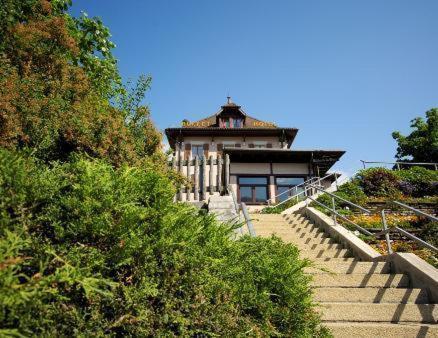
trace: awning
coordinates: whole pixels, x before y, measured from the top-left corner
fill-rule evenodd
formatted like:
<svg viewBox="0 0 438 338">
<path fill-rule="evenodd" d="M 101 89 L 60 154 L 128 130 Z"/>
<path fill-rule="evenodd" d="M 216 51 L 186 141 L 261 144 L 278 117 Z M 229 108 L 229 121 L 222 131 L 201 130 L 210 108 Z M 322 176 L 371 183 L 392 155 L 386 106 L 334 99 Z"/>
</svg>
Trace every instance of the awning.
<svg viewBox="0 0 438 338">
<path fill-rule="evenodd" d="M 261 148 L 254 149 L 230 148 L 224 148 L 224 153 L 230 155 L 230 162 L 239 163 L 310 163 L 312 166 L 315 174 L 323 175 L 336 163 L 345 152 L 342 150 L 297 150 L 283 149 Z"/>
</svg>

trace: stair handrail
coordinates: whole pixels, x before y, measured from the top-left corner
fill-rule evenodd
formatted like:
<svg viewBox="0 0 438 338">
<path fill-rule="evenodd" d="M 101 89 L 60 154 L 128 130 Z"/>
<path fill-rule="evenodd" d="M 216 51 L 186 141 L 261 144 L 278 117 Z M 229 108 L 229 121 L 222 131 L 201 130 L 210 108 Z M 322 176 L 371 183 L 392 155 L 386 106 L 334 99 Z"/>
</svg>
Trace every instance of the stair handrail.
<svg viewBox="0 0 438 338">
<path fill-rule="evenodd" d="M 268 199 L 268 204 L 272 203 L 269 201 L 274 200 L 275 203 L 275 201 L 277 197 L 289 192 L 292 190 L 296 190 L 299 187 L 307 184 L 312 181 L 318 178 L 316 177 L 311 177 L 311 178 L 289 189 L 284 191 L 279 194 L 275 195 L 275 196 Z"/>
<path fill-rule="evenodd" d="M 438 253 L 438 248 L 403 229 L 397 226 L 388 228 L 384 209 L 381 210 L 381 217 L 383 230 L 374 234 L 365 229 L 337 212 L 336 209 L 335 199 L 341 200 L 341 201 L 359 209 L 368 214 L 372 213 L 371 211 L 350 201 L 347 200 L 329 192 L 319 186 L 309 185 L 313 188 L 327 194 L 331 197 L 332 204 L 332 208 L 329 207 L 310 196 L 307 197 L 317 204 L 331 212 L 334 223 L 334 225 L 338 225 L 337 218 L 338 217 L 351 224 L 357 228 L 360 231 L 365 234 L 376 238 L 384 234 L 387 247 L 388 255 L 393 253 L 390 237 L 391 230 L 394 230 L 409 238 L 421 246 L 429 249 L 437 253 Z M 421 211 L 417 209 L 397 201 L 392 201 L 390 202 L 414 212 L 418 215 L 429 218 L 434 221 L 438 221 L 438 218 L 434 216 Z M 308 208 L 308 204 L 306 201 L 306 208 Z"/>
<path fill-rule="evenodd" d="M 367 230 L 350 220 L 336 211 L 335 199 L 338 199 L 354 207 L 359 209 L 368 214 L 371 214 L 371 211 L 343 198 L 329 192 L 324 189 L 314 185 L 309 185 L 313 188 L 324 193 L 328 194 L 331 198 L 332 204 L 332 208 L 329 207 L 310 196 L 307 197 L 317 204 L 324 208 L 328 210 L 332 213 L 332 217 L 335 225 L 337 225 L 337 217 L 338 217 L 349 223 L 354 226 L 360 231 L 365 234 L 369 236 L 373 236 L 373 234 Z M 308 207 L 308 202 L 305 206 Z"/>
<path fill-rule="evenodd" d="M 242 220 L 240 211 L 242 211 L 243 217 L 244 215 L 244 220 L 247 226 L 248 230 L 249 233 L 251 237 L 255 237 L 256 235 L 251 219 L 247 210 L 246 204 L 242 202 L 240 204 L 237 202 L 237 198 L 233 189 L 231 185 L 227 185 L 227 190 L 228 194 L 232 196 L 233 201 L 235 209 L 236 212 L 240 220 Z"/>
<path fill-rule="evenodd" d="M 243 202 L 242 201 L 241 206 L 242 212 L 244 216 L 247 226 L 249 233 L 251 237 L 255 237 L 256 235 L 256 233 L 250 217 L 245 203 Z"/>
<path fill-rule="evenodd" d="M 421 246 L 438 253 L 438 248 L 431 244 L 423 240 L 403 229 L 397 226 L 385 229 L 384 230 L 376 234 L 376 236 L 383 234 L 389 237 L 391 230 L 395 230 L 405 236 L 409 238 Z M 428 214 L 422 211 L 398 201 L 391 201 L 391 203 L 404 208 L 411 211 L 420 216 L 425 217 L 433 221 L 438 221 L 438 217 Z M 385 212 L 384 208 L 381 212 L 383 219 L 386 223 Z M 392 251 L 391 245 L 389 242 L 388 247 L 388 251 Z"/>
<path fill-rule="evenodd" d="M 370 161 L 360 160 L 362 163 L 364 169 L 366 169 L 366 164 L 388 164 L 395 165 L 399 171 L 401 168 L 400 164 L 401 165 L 414 166 L 416 165 L 421 166 L 433 166 L 435 170 L 438 170 L 438 163 L 432 162 L 414 162 L 398 161 L 394 162 L 374 161 Z"/>
<path fill-rule="evenodd" d="M 321 185 L 321 181 L 322 181 L 330 177 L 330 176 L 334 176 L 336 184 L 337 184 L 338 174 L 336 173 L 330 173 L 325 176 L 321 178 L 317 176 L 313 177 L 306 181 L 273 197 L 268 200 L 268 205 L 271 207 L 276 207 L 281 205 L 292 199 L 297 198 L 301 195 L 309 190 L 306 186 L 310 186 L 313 183 L 308 183 L 313 181 L 314 180 L 319 184 L 317 185 Z M 303 186 L 305 190 L 298 192 L 297 192 L 293 195 L 282 201 L 274 205 L 271 205 L 270 201 L 273 200 L 275 201 L 277 197 L 281 195 L 294 189 L 297 190 L 297 188 Z"/>
</svg>

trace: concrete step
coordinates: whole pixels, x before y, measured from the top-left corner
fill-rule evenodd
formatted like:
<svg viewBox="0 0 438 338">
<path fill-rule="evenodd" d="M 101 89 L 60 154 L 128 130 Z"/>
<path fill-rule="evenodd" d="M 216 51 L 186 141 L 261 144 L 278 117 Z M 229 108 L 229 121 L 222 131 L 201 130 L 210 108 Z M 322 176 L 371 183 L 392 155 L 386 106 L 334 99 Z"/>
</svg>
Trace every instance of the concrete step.
<svg viewBox="0 0 438 338">
<path fill-rule="evenodd" d="M 304 249 L 300 250 L 300 254 L 301 256 L 313 259 L 318 258 L 339 258 L 352 257 L 352 255 L 350 251 L 346 249 L 342 249 L 338 250 L 334 249 L 330 249 L 324 250 L 325 249 L 315 250 L 309 250 Z"/>
<path fill-rule="evenodd" d="M 305 243 L 301 240 L 297 240 L 294 244 L 301 249 L 306 250 L 340 250 L 344 249 L 343 245 L 338 243 L 320 244 L 315 243 L 309 244 Z"/>
<path fill-rule="evenodd" d="M 349 338 L 353 337 L 358 338 L 367 338 L 371 337 L 380 338 L 386 337 L 387 338 L 397 338 L 402 337 L 406 338 L 411 337 L 438 337 L 438 325 L 428 324 L 415 324 L 401 323 L 397 324 L 391 323 L 386 323 L 364 322 L 360 323 L 346 322 L 325 322 L 324 325 L 330 329 L 335 338 Z"/>
<path fill-rule="evenodd" d="M 369 303 L 347 303 L 338 302 L 334 303 L 321 303 L 319 308 L 322 313 L 322 321 L 343 321 L 366 322 L 393 322 L 391 323 L 404 322 L 436 323 L 438 319 L 438 306 L 434 304 L 393 304 L 385 303 L 381 304 Z"/>
<path fill-rule="evenodd" d="M 327 262 L 335 264 L 343 262 L 347 263 L 352 264 L 355 262 L 360 262 L 360 259 L 354 257 L 336 258 L 332 257 L 324 257 L 320 258 L 316 258 L 312 261 L 316 264 L 320 264 L 317 266 L 320 266 L 326 263 Z"/>
<path fill-rule="evenodd" d="M 302 237 L 304 238 L 298 237 L 297 238 L 300 242 L 306 245 L 310 245 L 311 246 L 317 244 L 315 245 L 322 244 L 336 244 L 336 241 L 330 237 L 316 238 L 317 239 L 309 237 L 308 238 Z"/>
<path fill-rule="evenodd" d="M 261 220 L 256 218 L 252 218 L 251 220 L 254 225 L 274 226 L 281 225 L 287 226 L 291 224 L 288 221 L 284 220 Z"/>
<path fill-rule="evenodd" d="M 265 228 L 255 227 L 260 235 L 265 236 L 270 236 L 271 234 L 275 234 L 279 237 L 285 237 L 308 238 L 317 238 L 322 236 L 325 234 L 319 229 L 305 229 L 301 228 L 293 229 L 271 228 L 273 229 Z"/>
<path fill-rule="evenodd" d="M 306 272 L 311 273 L 322 273 L 327 272 L 340 274 L 344 273 L 345 274 L 357 273 L 366 274 L 376 273 L 374 274 L 390 273 L 390 264 L 385 262 L 367 262 L 355 261 L 347 262 L 343 261 L 339 262 L 332 261 L 322 262 L 316 261 L 312 267 L 306 268 Z"/>
<path fill-rule="evenodd" d="M 311 284 L 314 287 L 336 287 L 371 288 L 381 288 L 398 287 L 400 288 L 409 286 L 409 277 L 402 274 L 327 274 L 316 274 L 313 276 L 313 280 Z"/>
<path fill-rule="evenodd" d="M 314 295 L 313 299 L 317 302 L 337 302 L 360 303 L 400 303 L 404 304 L 409 303 L 424 304 L 428 304 L 428 297 L 426 289 L 388 288 L 314 288 Z"/>
<path fill-rule="evenodd" d="M 316 228 L 312 229 L 297 228 L 295 229 L 291 229 L 290 232 L 299 236 L 300 236 L 304 234 L 303 238 L 304 236 L 305 238 L 307 234 L 311 239 L 314 235 L 319 234 L 324 234 L 324 232 L 320 229 Z"/>
</svg>

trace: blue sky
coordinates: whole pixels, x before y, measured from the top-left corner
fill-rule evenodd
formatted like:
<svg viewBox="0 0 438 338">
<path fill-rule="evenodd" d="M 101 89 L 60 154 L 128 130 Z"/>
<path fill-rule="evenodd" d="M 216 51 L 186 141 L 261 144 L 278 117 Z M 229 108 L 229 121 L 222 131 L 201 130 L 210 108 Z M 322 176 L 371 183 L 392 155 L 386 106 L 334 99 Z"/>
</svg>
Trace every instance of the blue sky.
<svg viewBox="0 0 438 338">
<path fill-rule="evenodd" d="M 178 125 L 185 118 L 192 121 L 213 113 L 225 102 L 228 93 L 249 114 L 284 127 L 296 127 L 300 129 L 293 147 L 303 149 L 343 149 L 347 152 L 335 168 L 351 173 L 360 168 L 360 159 L 373 160 L 393 160 L 396 146 L 390 135 L 393 130 L 409 131 L 409 121 L 416 116 L 424 116 L 425 111 L 438 105 L 438 27 L 436 20 L 438 0 L 370 0 L 366 1 L 336 0 L 277 0 L 273 1 L 241 0 L 204 1 L 200 0 L 169 1 L 111 0 L 75 0 L 71 12 L 77 16 L 83 10 L 91 16 L 99 16 L 110 29 L 117 47 L 114 52 L 124 79 L 136 79 L 141 73 L 153 76 L 153 85 L 145 100 L 150 107 L 154 121 L 160 129 Z"/>
</svg>

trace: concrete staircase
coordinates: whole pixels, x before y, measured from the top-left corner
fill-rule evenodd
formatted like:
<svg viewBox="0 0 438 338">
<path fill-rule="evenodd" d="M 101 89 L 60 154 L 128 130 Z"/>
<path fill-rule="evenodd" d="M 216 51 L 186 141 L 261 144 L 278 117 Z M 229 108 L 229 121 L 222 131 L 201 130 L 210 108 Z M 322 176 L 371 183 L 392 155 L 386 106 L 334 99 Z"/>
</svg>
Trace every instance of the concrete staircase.
<svg viewBox="0 0 438 338">
<path fill-rule="evenodd" d="M 407 275 L 391 273 L 391 267 L 389 263 L 383 262 L 367 262 L 361 261 L 341 245 L 325 235 L 319 228 L 300 214 L 281 215 L 275 214 L 251 214 L 257 236 L 268 237 L 275 234 L 286 242 L 293 243 L 300 249 L 302 258 L 308 258 L 314 262 L 314 266 L 307 268 L 307 272 L 313 275 L 314 300 L 319 303 L 319 307 L 324 325 L 330 328 L 335 337 L 438 337 L 438 305 L 430 304 L 426 290 L 410 288 L 410 280 Z"/>
</svg>

